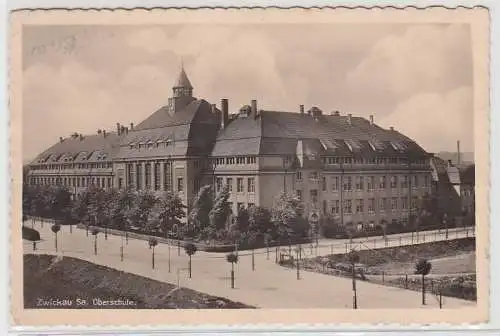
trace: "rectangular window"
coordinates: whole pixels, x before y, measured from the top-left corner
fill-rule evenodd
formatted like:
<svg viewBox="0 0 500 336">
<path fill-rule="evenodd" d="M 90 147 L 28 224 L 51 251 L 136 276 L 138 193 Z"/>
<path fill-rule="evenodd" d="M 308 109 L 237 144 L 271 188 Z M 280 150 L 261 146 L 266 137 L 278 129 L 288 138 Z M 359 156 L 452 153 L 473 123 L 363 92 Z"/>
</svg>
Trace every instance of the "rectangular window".
<svg viewBox="0 0 500 336">
<path fill-rule="evenodd" d="M 364 200 L 362 199 L 357 199 L 356 202 L 356 213 L 363 213 L 364 211 Z"/>
<path fill-rule="evenodd" d="M 371 214 L 375 213 L 375 200 L 374 198 L 370 198 L 369 200 L 368 198 L 368 213 Z"/>
<path fill-rule="evenodd" d="M 414 210 L 418 208 L 418 198 L 417 196 L 413 196 L 412 199 L 411 206 L 413 211 Z"/>
<path fill-rule="evenodd" d="M 239 164 L 245 164 L 245 157 L 237 157 L 236 159 L 236 163 Z"/>
<path fill-rule="evenodd" d="M 332 177 L 332 191 L 337 191 L 338 189 L 339 179 L 336 175 L 335 177 Z"/>
<path fill-rule="evenodd" d="M 217 177 L 216 180 L 216 192 L 220 192 L 222 188 L 223 183 L 223 179 L 219 177 Z"/>
<path fill-rule="evenodd" d="M 391 190 L 392 189 L 396 189 L 397 187 L 397 176 L 391 176 L 390 183 Z"/>
<path fill-rule="evenodd" d="M 417 175 L 413 175 L 412 189 L 413 188 L 418 188 L 419 184 L 419 180 Z"/>
<path fill-rule="evenodd" d="M 312 204 L 313 203 L 317 203 L 318 201 L 318 190 L 314 189 L 312 189 L 311 191 L 310 189 L 310 194 Z"/>
<path fill-rule="evenodd" d="M 360 176 L 356 177 L 356 190 L 358 191 L 360 191 L 364 190 L 364 178 L 363 176 Z"/>
<path fill-rule="evenodd" d="M 122 189 L 123 187 L 123 178 L 119 177 L 121 178 L 118 178 L 118 189 Z"/>
<path fill-rule="evenodd" d="M 79 187 L 80 187 L 80 178 L 77 178 L 76 181 L 76 186 Z"/>
<path fill-rule="evenodd" d="M 143 167 L 141 164 L 137 164 L 136 167 L 136 188 L 139 190 L 143 188 L 142 183 L 142 171 Z"/>
<path fill-rule="evenodd" d="M 326 177 L 324 176 L 322 176 L 322 191 L 326 191 L 327 185 L 326 181 Z"/>
<path fill-rule="evenodd" d="M 297 171 L 296 174 L 296 179 L 298 180 L 302 180 L 302 173 L 301 171 Z"/>
<path fill-rule="evenodd" d="M 161 180 L 160 167 L 161 169 L 160 163 L 155 163 L 154 166 L 154 190 L 160 190 L 161 188 Z"/>
<path fill-rule="evenodd" d="M 248 178 L 248 192 L 250 193 L 254 193 L 255 191 L 255 178 L 251 177 L 252 178 Z"/>
<path fill-rule="evenodd" d="M 424 187 L 428 188 L 427 187 L 429 186 L 429 177 L 430 176 L 426 175 L 424 177 Z"/>
<path fill-rule="evenodd" d="M 386 176 L 380 176 L 380 178 L 379 189 L 383 190 L 386 189 Z"/>
<path fill-rule="evenodd" d="M 406 197 L 402 197 L 401 200 L 401 209 L 405 210 L 408 209 L 408 198 Z"/>
<path fill-rule="evenodd" d="M 177 180 L 177 191 L 179 192 L 183 192 L 184 190 L 184 182 L 182 177 L 178 177 Z"/>
<path fill-rule="evenodd" d="M 151 189 L 151 165 L 152 164 L 148 163 L 146 164 L 145 165 L 145 188 L 147 189 Z"/>
<path fill-rule="evenodd" d="M 397 201 L 397 197 L 396 199 L 395 197 L 391 199 L 391 208 L 393 211 L 397 210 L 398 206 Z"/>
<path fill-rule="evenodd" d="M 133 166 L 133 164 L 127 164 L 126 168 L 127 172 L 127 182 L 129 186 L 133 186 L 134 184 Z"/>
<path fill-rule="evenodd" d="M 172 162 L 169 161 L 164 163 L 164 172 L 163 170 L 164 178 L 164 190 L 171 191 L 173 186 L 172 179 Z"/>
<path fill-rule="evenodd" d="M 296 190 L 297 199 L 298 197 L 301 201 L 302 199 L 302 190 Z"/>
<path fill-rule="evenodd" d="M 231 178 L 227 178 L 226 183 L 228 186 L 228 191 L 231 192 L 233 191 L 233 179 Z"/>
<path fill-rule="evenodd" d="M 373 176 L 369 176 L 368 178 L 367 176 L 367 187 L 368 191 L 373 191 L 374 187 L 374 178 Z"/>
<path fill-rule="evenodd" d="M 200 188 L 200 180 L 199 178 L 195 178 L 193 182 L 193 193 L 196 193 Z"/>
<path fill-rule="evenodd" d="M 350 200 L 344 200 L 344 213 L 347 214 L 352 214 L 352 200 L 348 199 Z"/>
<path fill-rule="evenodd" d="M 344 178 L 343 189 L 345 191 L 352 191 L 352 177 L 350 176 L 348 176 Z"/>
<path fill-rule="evenodd" d="M 340 210 L 340 201 L 338 200 L 333 200 L 331 203 L 331 210 L 332 214 L 339 214 Z"/>
<path fill-rule="evenodd" d="M 107 179 L 107 187 L 110 188 L 112 187 L 112 180 L 109 176 Z"/>
<path fill-rule="evenodd" d="M 323 213 L 326 214 L 327 212 L 327 201 L 325 200 L 323 200 Z"/>
<path fill-rule="evenodd" d="M 316 172 L 310 172 L 309 175 L 309 179 L 312 180 L 318 180 L 318 173 Z"/>
<path fill-rule="evenodd" d="M 244 185 L 243 178 L 237 178 L 237 192 L 240 193 L 244 192 Z"/>
<path fill-rule="evenodd" d="M 408 176 L 404 175 L 402 176 L 401 177 L 401 188 L 406 189 L 408 186 Z"/>
<path fill-rule="evenodd" d="M 256 157 L 252 156 L 246 158 L 247 164 L 255 164 L 256 162 Z"/>
</svg>

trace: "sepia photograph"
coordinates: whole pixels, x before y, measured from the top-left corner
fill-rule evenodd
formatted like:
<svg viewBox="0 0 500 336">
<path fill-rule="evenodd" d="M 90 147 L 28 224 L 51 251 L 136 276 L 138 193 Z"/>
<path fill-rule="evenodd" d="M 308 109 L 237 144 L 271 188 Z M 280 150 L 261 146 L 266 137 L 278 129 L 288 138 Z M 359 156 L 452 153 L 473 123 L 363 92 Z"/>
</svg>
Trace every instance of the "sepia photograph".
<svg viewBox="0 0 500 336">
<path fill-rule="evenodd" d="M 488 186 L 477 181 L 476 165 L 485 171 L 485 138 L 477 138 L 478 114 L 477 60 L 473 24 L 466 20 L 305 20 L 299 21 L 248 20 L 237 24 L 220 14 L 211 22 L 208 12 L 205 20 L 140 23 L 83 23 L 69 20 L 19 25 L 18 71 L 19 133 L 19 217 L 10 224 L 20 232 L 21 310 L 58 312 L 68 310 L 171 310 L 205 309 L 209 310 L 326 309 L 354 312 L 363 310 L 451 312 L 453 316 L 478 307 L 478 288 L 488 284 L 477 281 L 479 232 L 488 228 L 486 205 L 475 191 Z"/>
</svg>

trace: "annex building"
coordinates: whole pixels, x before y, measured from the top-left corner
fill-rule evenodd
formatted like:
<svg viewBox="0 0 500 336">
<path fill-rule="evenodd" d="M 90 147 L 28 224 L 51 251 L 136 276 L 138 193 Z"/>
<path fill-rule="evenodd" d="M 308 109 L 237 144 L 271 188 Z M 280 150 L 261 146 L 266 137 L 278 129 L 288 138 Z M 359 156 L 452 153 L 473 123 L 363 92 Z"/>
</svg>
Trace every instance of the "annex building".
<svg viewBox="0 0 500 336">
<path fill-rule="evenodd" d="M 259 109 L 257 100 L 251 100 L 248 105 L 231 108 L 228 99 L 222 99 L 218 105 L 193 97 L 193 88 L 183 68 L 167 104 L 138 124 L 117 125 L 114 131 L 99 130 L 94 134 L 83 135 L 76 133 L 64 138 L 37 156 L 29 165 L 29 184 L 57 184 L 66 186 L 76 195 L 89 186 L 96 185 L 106 189 L 132 187 L 140 190 L 169 191 L 177 193 L 189 209 L 194 197 L 202 185 L 212 184 L 216 193 L 227 184 L 231 193 L 230 200 L 234 214 L 240 208 L 255 205 L 271 208 L 280 191 L 295 195 L 303 199 L 308 216 L 316 218 L 327 215 L 338 219 L 339 224 L 359 228 L 393 222 L 407 225 L 411 212 L 425 194 L 431 192 L 432 154 L 426 152 L 416 143 L 393 128 L 383 129 L 375 124 L 373 117 L 367 119 L 335 111 L 326 113 L 317 107 L 298 106 L 296 111 L 272 111 Z"/>
</svg>

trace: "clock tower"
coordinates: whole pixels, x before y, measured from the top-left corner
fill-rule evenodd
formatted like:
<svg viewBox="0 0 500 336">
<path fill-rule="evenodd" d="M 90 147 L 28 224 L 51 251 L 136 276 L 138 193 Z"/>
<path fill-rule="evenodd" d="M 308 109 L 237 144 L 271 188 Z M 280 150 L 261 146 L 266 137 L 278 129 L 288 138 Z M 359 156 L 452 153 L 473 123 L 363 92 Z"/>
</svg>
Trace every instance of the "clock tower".
<svg viewBox="0 0 500 336">
<path fill-rule="evenodd" d="M 187 106 L 191 101 L 196 100 L 193 96 L 193 88 L 188 78 L 183 66 L 182 66 L 176 83 L 173 87 L 173 95 L 169 98 L 168 102 L 168 106 L 169 112 L 172 115 Z"/>
</svg>

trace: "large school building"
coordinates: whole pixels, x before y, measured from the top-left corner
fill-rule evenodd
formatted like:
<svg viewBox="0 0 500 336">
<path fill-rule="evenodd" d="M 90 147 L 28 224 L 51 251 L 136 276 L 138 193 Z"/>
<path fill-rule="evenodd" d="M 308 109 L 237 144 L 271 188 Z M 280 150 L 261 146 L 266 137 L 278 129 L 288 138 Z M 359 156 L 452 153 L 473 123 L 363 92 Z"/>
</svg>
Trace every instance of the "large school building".
<svg viewBox="0 0 500 336">
<path fill-rule="evenodd" d="M 297 195 L 303 200 L 308 216 L 319 218 L 326 215 L 337 219 L 341 225 L 359 228 L 394 222 L 407 226 L 411 212 L 425 194 L 431 192 L 432 180 L 431 154 L 422 149 L 418 144 L 393 128 L 385 129 L 376 125 L 372 116 L 368 119 L 335 111 L 324 111 L 317 107 L 297 106 L 297 111 L 273 111 L 260 109 L 257 100 L 250 100 L 248 105 L 232 108 L 228 99 L 221 99 L 219 106 L 193 96 L 193 88 L 183 68 L 167 104 L 136 125 L 118 123 L 113 131 L 100 129 L 94 134 L 75 133 L 68 137 L 61 137 L 58 142 L 37 156 L 30 164 L 28 181 L 32 184 L 61 184 L 68 187 L 75 195 L 91 185 L 120 189 L 129 186 L 141 190 L 172 191 L 178 194 L 189 209 L 194 197 L 202 185 L 211 184 L 217 193 L 227 183 L 231 194 L 230 200 L 234 214 L 242 207 L 257 205 L 270 208 L 281 192 Z"/>
</svg>

